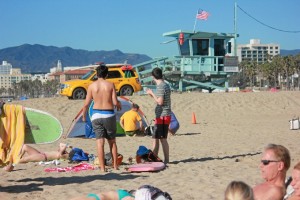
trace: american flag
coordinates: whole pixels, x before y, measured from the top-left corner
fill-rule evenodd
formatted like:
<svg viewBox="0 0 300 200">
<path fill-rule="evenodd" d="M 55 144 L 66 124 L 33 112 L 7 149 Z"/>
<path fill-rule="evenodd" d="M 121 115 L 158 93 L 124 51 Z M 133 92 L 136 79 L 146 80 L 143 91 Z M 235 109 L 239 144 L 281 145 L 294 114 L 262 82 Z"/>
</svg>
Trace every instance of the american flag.
<svg viewBox="0 0 300 200">
<path fill-rule="evenodd" d="M 198 19 L 203 20 L 207 20 L 207 19 L 210 14 L 207 12 L 201 9 L 199 9 L 197 14 L 196 17 Z"/>
</svg>

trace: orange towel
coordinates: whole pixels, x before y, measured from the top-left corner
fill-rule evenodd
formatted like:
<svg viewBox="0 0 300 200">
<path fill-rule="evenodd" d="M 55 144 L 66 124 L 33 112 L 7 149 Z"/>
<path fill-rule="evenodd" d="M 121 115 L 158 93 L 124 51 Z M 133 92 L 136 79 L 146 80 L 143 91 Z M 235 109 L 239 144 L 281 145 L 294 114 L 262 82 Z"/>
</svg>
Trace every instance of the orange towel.
<svg viewBox="0 0 300 200">
<path fill-rule="evenodd" d="M 22 147 L 24 143 L 25 133 L 25 114 L 23 106 L 10 104 L 5 104 L 3 108 L 3 112 L 0 118 L 0 165 L 5 165 L 11 160 L 15 164 L 19 162 L 20 158 L 20 152 Z"/>
</svg>

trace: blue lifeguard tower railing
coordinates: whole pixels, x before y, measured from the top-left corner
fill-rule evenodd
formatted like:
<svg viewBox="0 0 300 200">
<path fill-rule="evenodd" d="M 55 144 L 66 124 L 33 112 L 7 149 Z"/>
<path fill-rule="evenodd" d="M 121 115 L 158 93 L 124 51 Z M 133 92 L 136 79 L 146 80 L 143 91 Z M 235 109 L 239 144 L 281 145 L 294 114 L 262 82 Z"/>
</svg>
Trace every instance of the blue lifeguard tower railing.
<svg viewBox="0 0 300 200">
<path fill-rule="evenodd" d="M 193 89 L 205 89 L 211 92 L 216 89 L 224 90 L 228 90 L 228 79 L 231 73 L 238 72 L 238 59 L 236 55 L 236 34 L 201 32 L 195 32 L 179 30 L 165 33 L 162 36 L 169 37 L 173 37 L 175 42 L 177 41 L 179 49 L 179 56 L 156 58 L 152 60 L 135 65 L 134 66 L 138 72 L 143 86 L 150 88 L 154 86 L 151 74 L 152 68 L 159 67 L 164 71 L 164 79 L 169 82 L 173 90 L 180 91 L 187 91 Z M 151 66 L 144 70 L 138 70 L 144 66 Z"/>
</svg>

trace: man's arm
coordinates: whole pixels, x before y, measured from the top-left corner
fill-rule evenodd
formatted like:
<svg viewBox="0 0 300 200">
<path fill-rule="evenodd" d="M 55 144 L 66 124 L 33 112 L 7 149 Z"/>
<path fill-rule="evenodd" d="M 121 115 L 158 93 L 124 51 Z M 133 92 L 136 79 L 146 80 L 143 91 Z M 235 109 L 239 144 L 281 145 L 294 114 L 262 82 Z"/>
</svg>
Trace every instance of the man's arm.
<svg viewBox="0 0 300 200">
<path fill-rule="evenodd" d="M 142 120 L 139 121 L 140 129 L 142 132 L 143 128 Z"/>
<path fill-rule="evenodd" d="M 86 116 L 88 108 L 89 105 L 92 100 L 92 91 L 91 87 L 88 87 L 88 89 L 84 105 L 82 109 L 83 111 L 82 119 L 85 123 L 86 120 Z"/>
<path fill-rule="evenodd" d="M 123 115 L 120 119 L 120 124 L 123 129 L 124 129 L 124 120 Z"/>
<path fill-rule="evenodd" d="M 153 97 L 153 98 L 158 105 L 163 105 L 163 99 L 164 101 L 163 97 L 157 97 L 149 87 L 146 92 L 148 94 Z"/>
<path fill-rule="evenodd" d="M 112 97 L 113 105 L 117 108 L 117 112 L 118 111 L 122 109 L 122 106 L 120 102 L 118 101 L 116 91 L 114 85 L 115 84 L 111 84 L 113 85 Z"/>
</svg>

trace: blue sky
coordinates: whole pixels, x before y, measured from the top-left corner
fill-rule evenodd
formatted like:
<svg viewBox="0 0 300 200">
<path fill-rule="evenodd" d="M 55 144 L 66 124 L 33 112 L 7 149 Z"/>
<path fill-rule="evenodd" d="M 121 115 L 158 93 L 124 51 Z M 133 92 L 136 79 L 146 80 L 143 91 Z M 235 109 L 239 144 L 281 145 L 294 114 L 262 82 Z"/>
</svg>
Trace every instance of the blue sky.
<svg viewBox="0 0 300 200">
<path fill-rule="evenodd" d="M 148 1 L 144 0 L 0 0 L 1 11 L 0 20 L 0 49 L 17 46 L 24 44 L 39 44 L 48 46 L 67 47 L 92 51 L 104 50 L 108 51 L 118 49 L 125 53 L 134 53 L 145 54 L 151 57 L 171 56 L 178 55 L 178 50 L 175 42 L 167 44 L 160 44 L 171 39 L 161 36 L 166 32 L 178 30 L 192 31 L 194 26 L 196 13 L 199 8 L 211 13 L 207 21 L 197 20 L 196 31 L 234 33 L 234 0 L 154 0 Z M 251 15 L 266 24 L 279 29 L 291 31 L 300 31 L 299 13 L 300 5 L 300 0 L 236 0 L 237 4 Z M 237 32 L 241 35 L 238 39 L 239 44 L 249 43 L 250 38 L 258 38 L 263 43 L 275 43 L 280 44 L 282 49 L 300 49 L 300 33 L 286 33 L 273 30 L 258 23 L 238 9 L 237 14 Z"/>
</svg>

